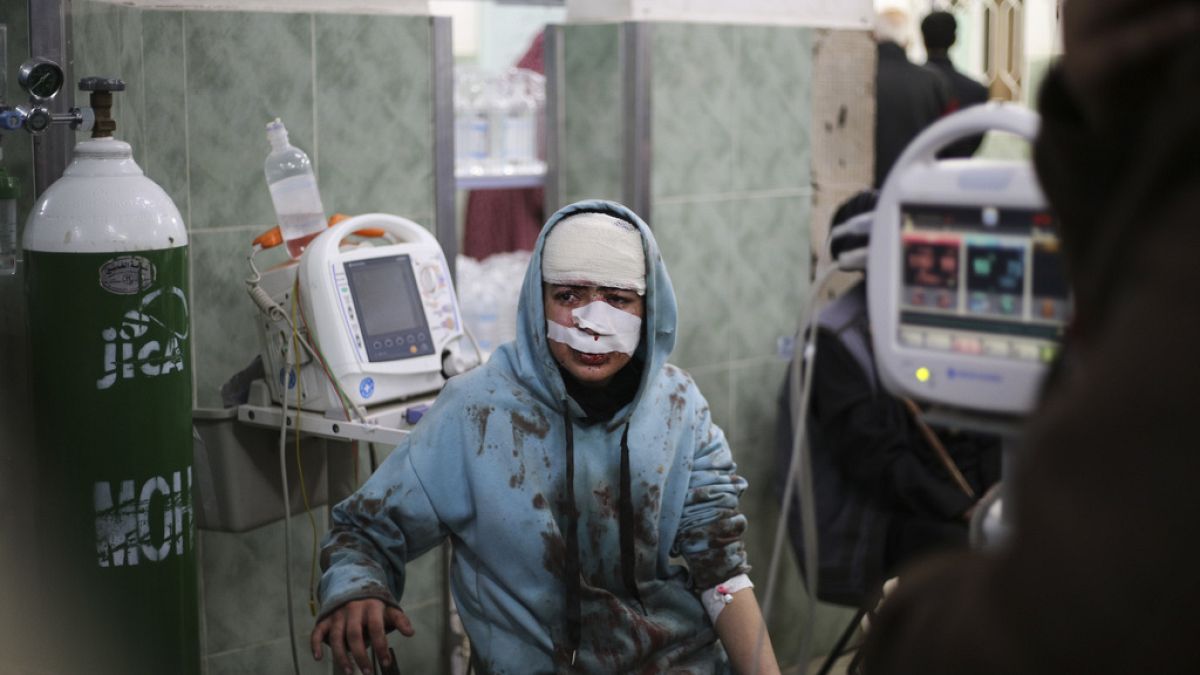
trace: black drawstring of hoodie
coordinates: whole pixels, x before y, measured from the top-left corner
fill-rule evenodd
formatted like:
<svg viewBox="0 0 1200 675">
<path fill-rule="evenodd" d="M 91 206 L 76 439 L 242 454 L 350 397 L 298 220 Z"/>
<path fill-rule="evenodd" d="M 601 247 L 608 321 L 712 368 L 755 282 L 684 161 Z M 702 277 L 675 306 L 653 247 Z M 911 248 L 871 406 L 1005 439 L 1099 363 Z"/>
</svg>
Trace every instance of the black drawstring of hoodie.
<svg viewBox="0 0 1200 675">
<path fill-rule="evenodd" d="M 570 416 L 568 402 L 564 401 L 564 420 L 566 439 L 566 501 L 565 508 L 567 519 L 567 526 L 565 534 L 565 544 L 566 552 L 564 570 L 567 592 L 566 620 L 567 624 L 567 649 L 571 655 L 571 663 L 574 664 L 575 653 L 580 643 L 581 631 L 581 590 L 580 563 L 577 534 L 578 516 L 574 486 L 574 463 L 573 426 Z"/>
<path fill-rule="evenodd" d="M 640 597 L 636 580 L 635 520 L 633 511 L 630 460 L 630 450 L 628 444 L 629 423 L 626 423 L 622 434 L 621 445 L 619 514 L 619 536 L 622 574 L 625 587 L 630 596 L 638 605 L 642 614 L 645 615 L 645 609 Z"/>
<path fill-rule="evenodd" d="M 576 503 L 574 483 L 574 458 L 573 425 L 569 411 L 568 402 L 564 401 L 564 420 L 566 443 L 566 498 L 565 511 L 567 519 L 565 538 L 565 559 L 567 650 L 571 656 L 571 666 L 575 661 L 575 655 L 581 641 L 581 573 L 577 531 L 579 512 Z M 622 578 L 627 592 L 637 604 L 641 613 L 645 615 L 645 608 L 640 597 L 636 577 L 635 527 L 632 498 L 632 481 L 628 440 L 629 424 L 625 423 L 622 433 L 621 442 L 619 511 L 619 536 Z"/>
</svg>

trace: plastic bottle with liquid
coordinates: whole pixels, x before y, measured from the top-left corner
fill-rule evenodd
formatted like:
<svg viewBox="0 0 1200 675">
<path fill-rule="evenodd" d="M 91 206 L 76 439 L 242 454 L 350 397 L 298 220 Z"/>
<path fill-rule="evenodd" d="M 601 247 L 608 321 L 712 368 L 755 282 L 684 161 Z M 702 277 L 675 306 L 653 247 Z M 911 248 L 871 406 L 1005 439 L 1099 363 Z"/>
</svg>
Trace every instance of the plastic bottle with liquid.
<svg viewBox="0 0 1200 675">
<path fill-rule="evenodd" d="M 502 160 L 504 173 L 510 173 L 523 169 L 535 162 L 537 158 L 537 103 L 530 91 L 529 81 L 523 70 L 511 69 L 504 74 L 502 90 L 504 94 L 498 107 L 501 121 L 502 137 L 496 154 Z"/>
<path fill-rule="evenodd" d="M 290 256 L 294 259 L 299 258 L 308 243 L 326 229 L 326 219 L 317 184 L 309 158 L 303 151 L 289 143 L 287 131 L 280 119 L 276 118 L 267 125 L 267 136 L 272 148 L 264 163 L 264 171 L 282 236 Z"/>
<path fill-rule="evenodd" d="M 473 73 L 466 82 L 466 101 L 463 109 L 464 119 L 464 151 L 467 173 L 474 175 L 482 175 L 487 171 L 491 163 L 491 153 L 492 139 L 495 132 L 492 125 L 490 111 L 493 95 L 487 79 L 482 73 Z"/>
</svg>

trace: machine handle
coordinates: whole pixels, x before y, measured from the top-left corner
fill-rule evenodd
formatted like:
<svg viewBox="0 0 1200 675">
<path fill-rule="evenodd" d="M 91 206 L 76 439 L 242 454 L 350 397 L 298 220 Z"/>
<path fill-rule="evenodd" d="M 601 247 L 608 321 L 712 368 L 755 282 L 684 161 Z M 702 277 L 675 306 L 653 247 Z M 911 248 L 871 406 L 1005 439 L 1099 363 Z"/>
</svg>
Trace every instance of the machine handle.
<svg viewBox="0 0 1200 675">
<path fill-rule="evenodd" d="M 972 106 L 942 118 L 928 127 L 908 145 L 889 173 L 888 183 L 894 175 L 900 174 L 903 167 L 919 163 L 932 163 L 937 161 L 936 153 L 958 140 L 990 131 L 1010 132 L 1033 143 L 1040 127 L 1040 117 L 1033 111 L 1023 106 L 1001 102 L 992 102 L 987 104 Z"/>
<path fill-rule="evenodd" d="M 395 215 L 379 213 L 368 213 L 348 218 L 332 223 L 329 229 L 320 235 L 319 239 L 336 241 L 340 244 L 341 239 L 352 234 L 367 237 L 375 237 L 390 234 L 401 242 L 410 242 L 437 243 L 436 239 L 429 231 L 412 221 Z"/>
<path fill-rule="evenodd" d="M 251 244 L 259 246 L 263 250 L 272 248 L 283 243 L 282 234 L 278 225 L 260 234 Z M 350 234 L 366 238 L 384 237 L 387 233 L 383 228 L 376 227 L 363 227 Z M 341 213 L 337 213 L 329 218 L 327 227 L 331 227 L 351 217 Z"/>
<path fill-rule="evenodd" d="M 350 234 L 365 238 L 376 238 L 386 236 L 387 232 L 383 228 L 377 227 L 362 227 Z M 352 217 L 342 213 L 336 213 L 328 219 L 328 226 L 332 227 Z"/>
</svg>

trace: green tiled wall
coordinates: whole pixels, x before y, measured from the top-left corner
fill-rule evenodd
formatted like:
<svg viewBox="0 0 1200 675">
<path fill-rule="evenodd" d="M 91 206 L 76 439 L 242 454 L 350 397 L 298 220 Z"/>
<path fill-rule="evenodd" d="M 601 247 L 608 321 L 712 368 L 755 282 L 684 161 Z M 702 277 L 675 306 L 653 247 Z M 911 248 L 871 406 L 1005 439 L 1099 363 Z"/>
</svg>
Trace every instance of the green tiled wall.
<svg viewBox="0 0 1200 675">
<path fill-rule="evenodd" d="M 565 127 L 561 157 L 562 204 L 557 205 L 547 204 L 547 213 L 561 205 L 589 198 L 620 199 L 622 191 L 622 79 L 620 59 L 620 33 L 617 25 L 568 25 L 563 27 L 563 67 L 567 74 L 580 73 L 582 77 L 565 77 L 563 97 Z"/>
<path fill-rule="evenodd" d="M 706 396 L 723 402 L 713 408 L 715 421 L 727 432 L 740 471 L 751 484 L 741 503 L 751 523 L 745 541 L 760 593 L 764 593 L 778 511 L 774 490 L 777 402 L 787 363 L 777 356 L 777 338 L 793 334 L 808 292 L 812 154 L 810 149 L 812 33 L 804 28 L 678 24 L 654 25 L 651 64 L 652 226 L 659 239 L 679 298 L 681 323 L 674 361 L 694 374 Z M 783 636 L 806 604 L 790 552 L 786 551 L 770 624 L 782 665 L 795 665 L 798 634 Z"/>
<path fill-rule="evenodd" d="M 290 139 L 313 159 L 327 213 L 391 212 L 430 226 L 433 216 L 431 57 L 430 19 L 398 16 L 142 10 L 98 2 L 78 2 L 72 11 L 77 74 L 111 74 L 124 78 L 128 89 L 117 96 L 118 137 L 130 142 L 143 169 L 172 196 L 188 224 L 192 248 L 197 406 L 219 407 L 219 385 L 253 358 L 257 350 L 251 305 L 244 299 L 245 258 L 252 238 L 274 224 L 273 212 L 261 168 L 268 149 L 264 124 L 278 115 L 288 127 Z M 268 265 L 281 259 L 273 250 L 263 257 Z"/>
<path fill-rule="evenodd" d="M 411 16 L 148 10 L 83 0 L 72 4 L 75 73 L 120 76 L 128 86 L 117 98 L 118 137 L 131 143 L 142 170 L 168 192 L 182 213 L 189 229 L 195 406 L 220 408 L 219 385 L 252 361 L 258 350 L 254 311 L 244 291 L 250 240 L 275 224 L 261 166 L 268 151 L 264 125 L 278 115 L 286 124 L 291 140 L 312 158 L 327 213 L 390 212 L 431 227 L 434 214 L 432 124 L 431 19 Z M 283 523 L 278 522 L 244 533 L 200 532 L 205 667 L 208 675 L 291 672 L 291 660 L 284 589 Z M 432 553 L 411 567 L 405 605 L 421 636 L 396 646 L 403 672 L 438 672 L 442 609 L 440 557 Z M 314 664 L 306 643 L 313 621 L 307 609 L 313 533 L 305 517 L 292 519 L 290 564 L 301 673 L 330 673 L 329 659 Z M 284 259 L 280 251 L 269 251 L 257 260 L 265 268 Z M 318 531 L 326 529 L 324 513 L 318 514 Z"/>
</svg>

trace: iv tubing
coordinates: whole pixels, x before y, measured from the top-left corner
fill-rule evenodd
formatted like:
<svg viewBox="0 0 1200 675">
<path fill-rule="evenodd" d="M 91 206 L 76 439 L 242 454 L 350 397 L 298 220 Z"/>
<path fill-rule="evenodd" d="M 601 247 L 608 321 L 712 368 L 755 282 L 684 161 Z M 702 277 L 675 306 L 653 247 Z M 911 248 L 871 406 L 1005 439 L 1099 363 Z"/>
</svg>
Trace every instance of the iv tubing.
<svg viewBox="0 0 1200 675">
<path fill-rule="evenodd" d="M 793 441 L 779 521 L 776 528 L 764 597 L 763 613 L 764 625 L 758 639 L 756 654 L 760 653 L 765 639 L 765 629 L 772 607 L 783 545 L 786 537 L 788 518 L 792 499 L 798 484 L 802 503 L 800 511 L 805 553 L 803 572 L 804 586 L 809 596 L 808 615 L 806 625 L 810 628 L 815 622 L 818 576 L 815 507 L 812 490 L 811 461 L 805 432 L 808 404 L 812 383 L 812 367 L 816 353 L 815 330 L 817 313 L 814 308 L 817 300 L 838 267 L 831 265 L 821 271 L 814 283 L 807 307 L 808 317 L 797 337 L 803 340 L 793 357 L 789 385 L 794 403 L 792 418 Z M 807 663 L 807 657 L 812 644 L 811 629 L 801 636 L 799 655 L 801 663 Z"/>
</svg>

